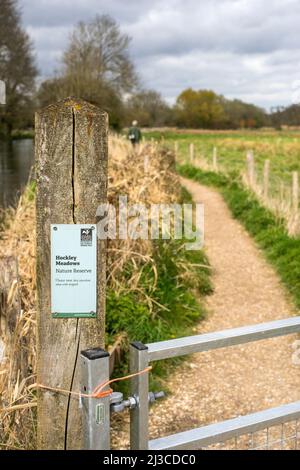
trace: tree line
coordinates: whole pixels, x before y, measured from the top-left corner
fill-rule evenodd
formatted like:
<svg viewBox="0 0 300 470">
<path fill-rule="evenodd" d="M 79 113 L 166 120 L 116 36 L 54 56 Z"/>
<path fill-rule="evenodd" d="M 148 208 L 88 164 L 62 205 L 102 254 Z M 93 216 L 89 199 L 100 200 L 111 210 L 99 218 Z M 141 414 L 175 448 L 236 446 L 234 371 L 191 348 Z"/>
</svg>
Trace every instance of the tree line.
<svg viewBox="0 0 300 470">
<path fill-rule="evenodd" d="M 45 80 L 37 86 L 38 70 L 36 66 L 33 47 L 28 35 L 22 27 L 20 11 L 16 0 L 1 0 L 0 21 L 0 79 L 6 83 L 7 97 L 7 105 L 0 108 L 0 134 L 10 135 L 14 129 L 25 129 L 33 126 L 33 118 L 35 110 L 68 96 L 75 96 L 100 106 L 110 114 L 110 126 L 117 130 L 130 124 L 133 119 L 138 120 L 140 126 L 147 127 L 175 126 L 180 128 L 227 129 L 247 128 L 252 129 L 270 126 L 275 127 L 300 125 L 300 105 L 294 105 L 284 109 L 276 109 L 269 113 L 259 107 L 236 99 L 230 100 L 210 90 L 195 90 L 188 88 L 181 92 L 174 105 L 170 106 L 159 93 L 142 87 L 129 53 L 130 37 L 122 32 L 114 19 L 106 15 L 97 16 L 89 22 L 80 22 L 74 29 L 63 53 L 60 67 L 54 76 Z"/>
</svg>

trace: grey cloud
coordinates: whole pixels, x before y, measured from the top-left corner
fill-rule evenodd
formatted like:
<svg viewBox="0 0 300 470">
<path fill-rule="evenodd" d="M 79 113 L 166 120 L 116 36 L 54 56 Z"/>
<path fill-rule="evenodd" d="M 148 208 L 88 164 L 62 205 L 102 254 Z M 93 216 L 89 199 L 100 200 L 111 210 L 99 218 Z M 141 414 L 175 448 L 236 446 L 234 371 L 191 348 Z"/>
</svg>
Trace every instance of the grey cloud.
<svg viewBox="0 0 300 470">
<path fill-rule="evenodd" d="M 59 64 L 59 59 L 64 48 L 70 31 L 79 20 L 88 20 L 96 14 L 110 13 L 119 23 L 122 29 L 132 37 L 131 53 L 144 84 L 161 92 L 169 101 L 173 101 L 183 88 L 190 86 L 197 88 L 210 88 L 227 96 L 246 99 L 268 107 L 272 104 L 286 104 L 290 102 L 292 83 L 299 78 L 300 60 L 300 2 L 296 0 L 184 0 L 100 0 L 21 0 L 24 23 L 36 46 L 39 67 L 43 76 L 49 76 Z"/>
<path fill-rule="evenodd" d="M 66 27 L 72 26 L 81 20 L 86 20 L 97 14 L 109 14 L 123 23 L 127 23 L 133 22 L 148 9 L 150 2 L 147 0 L 133 1 L 111 0 L 43 0 L 21 0 L 20 2 L 23 14 L 25 24 L 38 27 L 44 26 L 49 27 L 65 26 Z M 152 6 L 159 2 L 151 1 Z"/>
<path fill-rule="evenodd" d="M 192 50 L 213 50 L 230 51 L 236 53 L 246 53 L 269 52 L 282 48 L 299 48 L 299 37 L 298 28 L 300 13 L 300 3 L 295 3 L 295 8 L 288 11 L 283 3 L 272 11 L 272 3 L 277 4 L 278 1 L 265 3 L 255 0 L 246 2 L 242 1 L 196 2 L 192 0 L 188 0 L 180 3 L 180 8 L 171 9 L 167 5 L 153 15 L 146 15 L 142 17 L 134 24 L 127 27 L 127 31 L 133 36 L 137 54 L 161 54 L 168 53 L 172 50 L 176 53 L 183 54 Z"/>
</svg>

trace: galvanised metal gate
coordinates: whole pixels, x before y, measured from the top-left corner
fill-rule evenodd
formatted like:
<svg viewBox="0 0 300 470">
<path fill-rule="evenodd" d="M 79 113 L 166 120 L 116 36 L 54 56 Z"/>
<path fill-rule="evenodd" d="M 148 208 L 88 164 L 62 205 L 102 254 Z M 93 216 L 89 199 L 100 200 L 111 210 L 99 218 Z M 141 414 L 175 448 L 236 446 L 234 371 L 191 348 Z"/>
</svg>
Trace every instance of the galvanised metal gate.
<svg viewBox="0 0 300 470">
<path fill-rule="evenodd" d="M 285 448 L 300 448 L 300 427 L 298 430 L 298 420 L 300 420 L 300 401 L 288 404 L 217 423 L 159 438 L 149 441 L 148 421 L 149 405 L 149 373 L 143 373 L 152 362 L 210 350 L 228 347 L 300 332 L 300 317 L 293 317 L 277 321 L 182 338 L 154 343 L 145 345 L 138 342 L 132 343 L 130 349 L 130 374 L 142 373 L 131 379 L 131 398 L 121 403 L 130 408 L 130 449 L 147 449 L 153 451 L 172 449 L 177 450 L 193 450 L 211 447 L 218 448 L 217 444 L 231 441 L 227 448 L 268 449 L 272 447 Z M 117 405 L 118 397 L 113 396 L 95 400 L 90 403 L 93 408 L 87 415 L 89 419 L 86 429 L 89 434 L 86 444 L 86 448 L 109 449 L 109 421 L 110 409 Z M 280 427 L 279 435 L 275 438 L 271 436 L 270 428 Z M 264 434 L 255 443 L 254 434 L 264 430 Z M 99 374 L 92 382 L 89 388 L 90 392 L 99 380 Z M 100 369 L 105 371 L 104 376 L 108 377 L 108 365 Z M 288 436 L 284 427 L 289 425 Z M 106 362 L 108 364 L 108 358 L 106 354 Z M 102 372 L 101 379 L 105 379 Z M 86 392 L 87 388 L 82 389 Z"/>
</svg>

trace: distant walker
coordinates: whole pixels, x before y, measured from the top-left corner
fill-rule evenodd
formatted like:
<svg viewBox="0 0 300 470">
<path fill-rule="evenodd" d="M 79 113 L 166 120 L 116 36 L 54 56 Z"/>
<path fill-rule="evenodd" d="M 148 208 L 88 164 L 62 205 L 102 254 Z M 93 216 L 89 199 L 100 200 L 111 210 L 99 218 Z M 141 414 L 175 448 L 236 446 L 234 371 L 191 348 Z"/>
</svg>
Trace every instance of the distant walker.
<svg viewBox="0 0 300 470">
<path fill-rule="evenodd" d="M 132 123 L 132 128 L 131 126 L 128 132 L 128 138 L 131 142 L 133 146 L 134 146 L 140 142 L 141 138 L 141 132 L 139 128 L 138 127 L 138 123 L 135 119 Z"/>
</svg>

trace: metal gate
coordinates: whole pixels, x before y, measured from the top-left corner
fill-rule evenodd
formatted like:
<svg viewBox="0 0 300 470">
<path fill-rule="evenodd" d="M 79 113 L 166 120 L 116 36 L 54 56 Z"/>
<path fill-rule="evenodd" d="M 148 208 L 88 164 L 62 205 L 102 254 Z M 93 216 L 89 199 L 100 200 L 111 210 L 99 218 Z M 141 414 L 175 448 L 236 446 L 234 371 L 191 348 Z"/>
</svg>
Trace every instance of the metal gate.
<svg viewBox="0 0 300 470">
<path fill-rule="evenodd" d="M 225 347 L 233 346 L 300 332 L 300 316 L 277 321 L 182 338 L 145 345 L 136 341 L 130 345 L 130 374 L 136 374 L 131 379 L 131 397 L 125 401 L 116 394 L 97 399 L 88 398 L 83 400 L 86 434 L 85 448 L 109 449 L 110 411 L 130 408 L 130 449 L 147 449 L 153 451 L 172 449 L 177 450 L 186 449 L 190 450 L 210 448 L 219 449 L 224 442 L 227 448 L 264 449 L 279 448 L 296 449 L 300 447 L 300 401 L 288 404 L 198 428 L 151 440 L 149 438 L 149 403 L 156 398 L 153 394 L 149 396 L 149 374 L 144 372 L 152 362 Z M 88 359 L 88 354 L 83 353 L 83 384 L 82 393 L 91 392 L 100 380 L 108 379 L 108 354 L 102 351 L 100 361 L 94 361 L 95 358 Z M 95 371 L 90 370 L 93 362 Z"/>
</svg>

